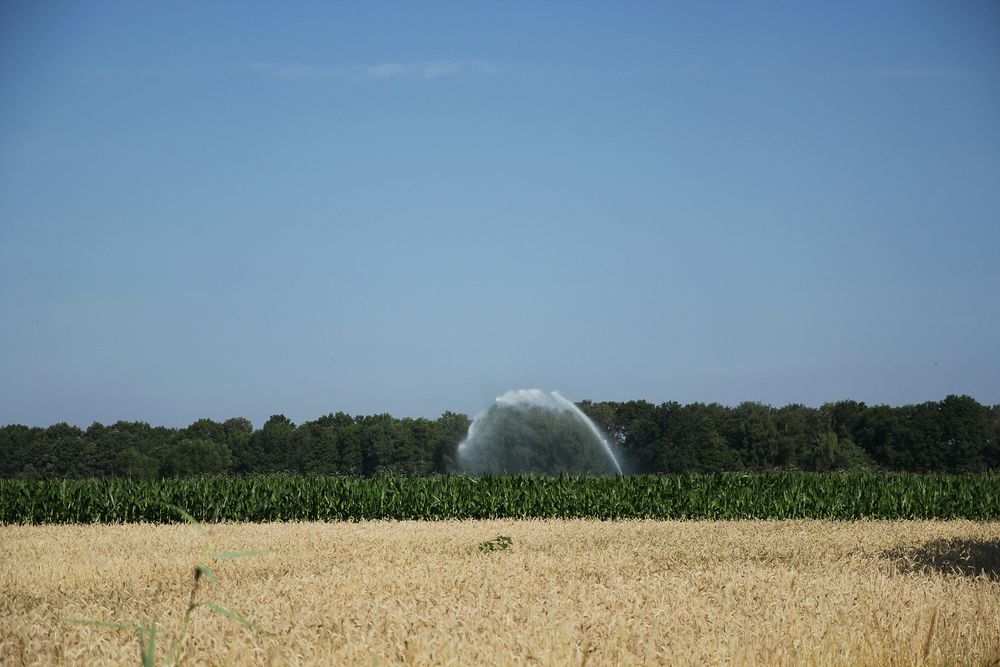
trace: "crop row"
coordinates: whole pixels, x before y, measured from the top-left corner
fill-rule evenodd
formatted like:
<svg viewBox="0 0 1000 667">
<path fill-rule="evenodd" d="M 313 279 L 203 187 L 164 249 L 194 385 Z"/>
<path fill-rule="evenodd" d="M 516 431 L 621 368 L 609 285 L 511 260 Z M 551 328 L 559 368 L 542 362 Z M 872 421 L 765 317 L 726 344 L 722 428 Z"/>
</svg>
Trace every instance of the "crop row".
<svg viewBox="0 0 1000 667">
<path fill-rule="evenodd" d="M 1000 474 L 967 475 L 922 475 L 898 473 L 783 473 L 606 477 L 458 476 L 373 478 L 273 476 L 180 478 L 157 481 L 104 480 L 28 481 L 0 480 L 0 523 L 91 523 L 174 522 L 182 519 L 175 508 L 183 508 L 199 520 L 241 522 L 515 518 L 682 519 L 947 519 L 1000 520 Z"/>
</svg>

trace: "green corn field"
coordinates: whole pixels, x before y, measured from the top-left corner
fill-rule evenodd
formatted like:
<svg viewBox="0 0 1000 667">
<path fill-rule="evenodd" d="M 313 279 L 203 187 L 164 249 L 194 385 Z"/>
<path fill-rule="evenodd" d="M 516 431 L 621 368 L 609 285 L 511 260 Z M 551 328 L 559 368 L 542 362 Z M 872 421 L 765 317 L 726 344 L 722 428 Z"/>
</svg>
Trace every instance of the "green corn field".
<svg viewBox="0 0 1000 667">
<path fill-rule="evenodd" d="M 30 481 L 0 480 L 0 523 L 164 523 L 182 520 L 173 507 L 183 507 L 198 520 L 251 522 L 292 521 L 430 520 L 500 518 L 693 519 L 947 519 L 1000 520 L 1000 475 L 922 475 L 897 473 L 827 474 L 789 472 L 769 474 L 730 474 L 616 477 L 461 476 L 368 478 L 274 476 L 177 478 L 158 481 L 102 480 Z"/>
</svg>

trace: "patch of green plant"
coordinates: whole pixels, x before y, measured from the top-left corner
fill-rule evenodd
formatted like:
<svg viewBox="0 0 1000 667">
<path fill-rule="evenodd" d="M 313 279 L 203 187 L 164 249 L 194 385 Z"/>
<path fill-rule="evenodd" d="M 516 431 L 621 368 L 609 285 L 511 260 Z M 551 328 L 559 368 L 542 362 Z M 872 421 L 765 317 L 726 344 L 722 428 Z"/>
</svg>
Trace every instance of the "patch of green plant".
<svg viewBox="0 0 1000 667">
<path fill-rule="evenodd" d="M 366 478 L 275 475 L 268 476 L 183 478 L 148 481 L 118 479 L 42 481 L 0 479 L 0 524 L 99 523 L 173 523 L 183 519 L 166 504 L 183 507 L 196 519 L 244 522 L 567 518 L 626 519 L 829 519 L 850 521 L 862 519 L 965 519 L 981 521 L 1000 521 L 1000 472 L 970 475 L 913 474 L 869 471 L 861 472 L 806 473 L 802 472 L 689 474 L 606 477 L 485 476 L 389 477 Z"/>
<path fill-rule="evenodd" d="M 485 553 L 497 551 L 504 551 L 509 549 L 512 545 L 512 540 L 511 536 L 499 535 L 497 537 L 491 540 L 484 541 L 479 544 L 480 551 Z"/>
<path fill-rule="evenodd" d="M 170 505 L 169 508 L 177 513 L 205 537 L 200 562 L 194 568 L 192 586 L 181 625 L 165 653 L 162 665 L 175 667 L 181 664 L 183 657 L 183 649 L 191 616 L 197 609 L 202 608 L 221 615 L 246 628 L 268 636 L 273 634 L 262 629 L 244 617 L 213 601 L 201 598 L 200 594 L 204 586 L 216 582 L 216 575 L 208 563 L 213 562 L 246 558 L 267 554 L 271 550 L 231 551 L 210 551 L 208 533 L 204 525 L 181 508 Z M 82 619 L 70 619 L 68 623 L 135 632 L 138 639 L 142 667 L 155 667 L 158 641 L 162 628 L 159 624 L 156 616 L 148 617 L 144 615 L 140 622 L 135 624 Z"/>
</svg>

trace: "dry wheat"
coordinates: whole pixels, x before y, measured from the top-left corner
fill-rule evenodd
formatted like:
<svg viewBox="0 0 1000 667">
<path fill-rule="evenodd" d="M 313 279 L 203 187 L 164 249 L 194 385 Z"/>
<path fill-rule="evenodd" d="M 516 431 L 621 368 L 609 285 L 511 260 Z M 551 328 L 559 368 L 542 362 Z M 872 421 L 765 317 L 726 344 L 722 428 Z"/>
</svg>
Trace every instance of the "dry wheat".
<svg viewBox="0 0 1000 667">
<path fill-rule="evenodd" d="M 209 526 L 212 544 L 219 549 L 272 549 L 275 553 L 249 560 L 218 563 L 211 596 L 276 634 L 266 637 L 208 613 L 193 616 L 183 656 L 188 664 L 646 664 L 987 664 L 1000 659 L 1000 584 L 995 556 L 1000 540 L 1000 524 L 967 522 L 728 522 L 464 521 L 270 524 L 222 524 Z M 84 526 L 0 526 L 0 661 L 4 664 L 126 664 L 138 662 L 137 641 L 126 633 L 65 623 L 70 617 L 132 622 L 156 615 L 168 639 L 180 624 L 190 586 L 190 573 L 203 547 L 203 537 L 185 525 L 92 525 Z M 512 538 L 510 549 L 485 552 L 478 545 L 500 534 Z M 947 543 L 953 560 L 936 556 Z"/>
</svg>

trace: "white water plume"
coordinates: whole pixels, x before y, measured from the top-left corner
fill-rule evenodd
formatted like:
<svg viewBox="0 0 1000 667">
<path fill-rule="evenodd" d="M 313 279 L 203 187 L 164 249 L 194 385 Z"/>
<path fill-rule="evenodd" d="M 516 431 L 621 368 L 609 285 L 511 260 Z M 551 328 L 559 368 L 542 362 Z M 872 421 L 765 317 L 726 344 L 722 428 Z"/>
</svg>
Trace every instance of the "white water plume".
<svg viewBox="0 0 1000 667">
<path fill-rule="evenodd" d="M 473 474 L 534 473 L 601 473 L 622 474 L 622 468 L 605 434 L 573 403 L 556 391 L 548 393 L 538 389 L 510 390 L 498 397 L 492 406 L 476 415 L 465 438 L 458 446 L 458 461 L 461 471 Z"/>
</svg>

